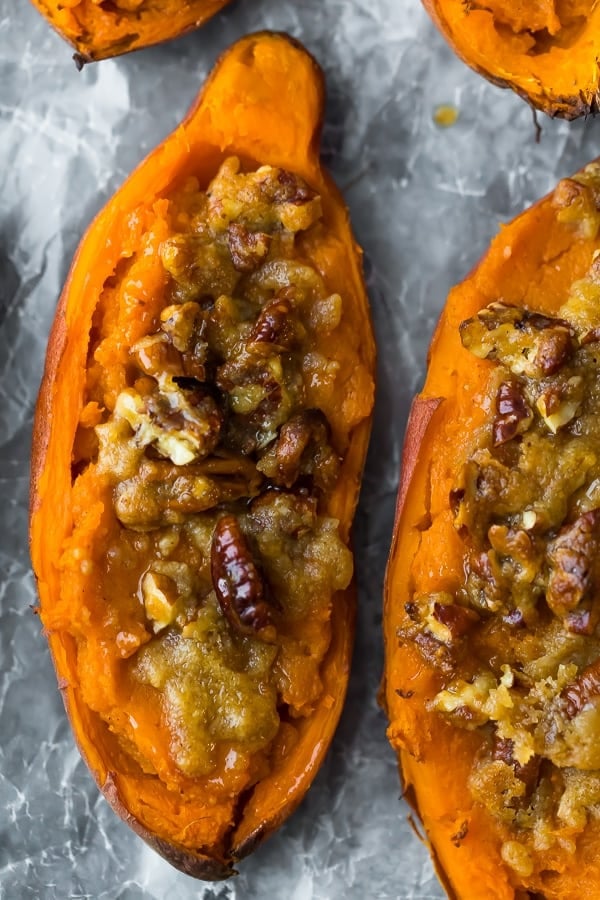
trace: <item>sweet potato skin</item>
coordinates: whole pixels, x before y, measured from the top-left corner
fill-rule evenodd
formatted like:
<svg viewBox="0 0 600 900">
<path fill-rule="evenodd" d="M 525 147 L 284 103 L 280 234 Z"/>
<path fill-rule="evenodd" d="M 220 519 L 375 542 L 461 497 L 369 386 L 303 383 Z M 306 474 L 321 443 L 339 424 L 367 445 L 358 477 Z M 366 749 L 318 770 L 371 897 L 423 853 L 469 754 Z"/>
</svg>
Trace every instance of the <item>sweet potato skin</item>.
<svg viewBox="0 0 600 900">
<path fill-rule="evenodd" d="M 89 0 L 81 0 L 80 7 L 66 8 L 55 0 L 30 0 L 52 26 L 76 51 L 74 58 L 79 68 L 87 63 L 113 57 L 179 37 L 200 27 L 228 4 L 231 0 L 189 0 L 185 3 L 173 3 L 168 0 L 162 0 L 161 7 L 158 11 L 150 9 L 129 13 L 112 8 L 103 8 L 90 4 Z"/>
<path fill-rule="evenodd" d="M 139 203 L 168 191 L 170 184 L 192 170 L 208 183 L 222 158 L 233 153 L 249 163 L 278 165 L 300 173 L 322 196 L 325 221 L 333 240 L 324 248 L 321 264 L 324 276 L 348 297 L 347 314 L 361 336 L 360 355 L 365 368 L 373 375 L 375 353 L 359 249 L 353 239 L 344 202 L 329 176 L 322 170 L 318 154 L 324 102 L 324 80 L 320 67 L 301 45 L 287 35 L 264 32 L 244 38 L 223 54 L 183 123 L 137 169 L 90 226 L 77 251 L 56 311 L 34 421 L 30 503 L 31 554 L 40 596 L 42 620 L 58 594 L 60 547 L 70 528 L 70 444 L 82 406 L 87 343 L 93 309 L 103 285 L 119 261 L 118 237 L 127 213 Z M 180 845 L 165 828 L 157 830 L 143 820 L 143 801 L 135 808 L 141 783 L 116 770 L 108 730 L 84 704 L 76 680 L 76 647 L 73 637 L 61 631 L 46 630 L 61 692 L 81 752 L 101 790 L 117 814 L 152 847 L 182 872 L 207 880 L 219 880 L 234 873 L 234 863 L 251 852 L 283 822 L 298 805 L 321 765 L 341 713 L 349 672 L 355 620 L 355 588 L 335 593 L 332 602 L 332 642 L 322 667 L 323 695 L 318 707 L 300 726 L 298 743 L 285 761 L 254 787 L 224 841 L 199 849 Z M 327 513 L 339 519 L 341 537 L 348 542 L 370 431 L 369 415 L 354 428 L 338 484 L 329 498 Z M 150 789 L 146 800 L 168 803 L 158 787 Z"/>
<path fill-rule="evenodd" d="M 540 110 L 550 116 L 571 120 L 596 114 L 600 109 L 600 82 L 594 66 L 590 64 L 594 57 L 593 53 L 576 67 L 572 63 L 561 61 L 560 65 L 565 66 L 571 83 L 558 85 L 554 78 L 545 72 L 541 75 L 535 71 L 536 62 L 532 62 L 530 74 L 515 74 L 511 69 L 511 58 L 508 50 L 502 54 L 477 53 L 474 45 L 456 24 L 457 14 L 452 8 L 458 9 L 462 6 L 462 15 L 470 13 L 470 4 L 461 4 L 460 0 L 422 0 L 423 5 L 434 22 L 454 51 L 469 67 L 498 87 L 511 89 L 535 109 Z M 582 38 L 582 55 L 587 52 Z"/>
<path fill-rule="evenodd" d="M 430 346 L 428 371 L 423 391 L 415 398 L 408 423 L 392 544 L 386 573 L 384 607 L 385 663 L 381 698 L 390 722 L 387 736 L 397 753 L 406 795 L 422 821 L 435 868 L 450 898 L 461 900 L 517 900 L 534 895 L 551 900 L 574 900 L 600 885 L 600 827 L 590 820 L 572 856 L 548 851 L 545 869 L 521 880 L 501 858 L 502 829 L 471 797 L 467 784 L 471 766 L 481 744 L 476 733 L 454 728 L 426 706 L 437 691 L 435 673 L 412 644 L 400 644 L 397 631 L 406 618 L 404 606 L 425 576 L 442 587 L 449 573 L 461 572 L 464 551 L 453 525 L 449 497 L 463 449 L 469 446 L 469 437 L 486 416 L 476 398 L 484 392 L 492 363 L 474 358 L 460 343 L 458 325 L 499 297 L 508 303 L 550 314 L 557 312 L 571 284 L 587 271 L 597 244 L 559 220 L 550 194 L 504 227 L 476 268 L 450 293 Z"/>
</svg>

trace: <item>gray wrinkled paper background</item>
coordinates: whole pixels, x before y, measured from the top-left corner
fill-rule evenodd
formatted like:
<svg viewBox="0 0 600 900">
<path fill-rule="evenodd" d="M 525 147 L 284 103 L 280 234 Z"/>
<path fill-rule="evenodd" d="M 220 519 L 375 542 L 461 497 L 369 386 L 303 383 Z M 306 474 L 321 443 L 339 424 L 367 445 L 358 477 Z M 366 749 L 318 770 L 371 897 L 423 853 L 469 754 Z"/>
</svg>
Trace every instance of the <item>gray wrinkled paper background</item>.
<svg viewBox="0 0 600 900">
<path fill-rule="evenodd" d="M 543 139 L 536 145 L 531 111 L 521 100 L 482 81 L 453 56 L 416 0 L 238 0 L 200 31 L 171 43 L 76 71 L 69 49 L 26 0 L 0 0 L 0 897 L 5 899 L 92 900 L 281 898 L 285 900 L 366 900 L 443 898 L 425 851 L 411 830 L 376 694 L 382 666 L 381 613 L 382 580 L 391 532 L 401 442 L 411 395 L 423 380 L 427 343 L 449 287 L 466 275 L 499 226 L 600 152 L 600 122 L 560 123 L 542 117 Z M 365 260 L 379 351 L 379 380 L 374 431 L 355 530 L 356 562 L 360 592 L 359 628 L 348 701 L 333 747 L 309 795 L 289 822 L 240 867 L 240 875 L 227 884 L 206 886 L 178 873 L 137 839 L 100 797 L 73 744 L 38 619 L 27 547 L 28 460 L 32 412 L 54 308 L 74 250 L 87 224 L 133 167 L 179 122 L 220 51 L 244 33 L 266 27 L 287 30 L 304 41 L 326 70 L 329 94 L 322 153 L 346 197 Z M 437 104 L 454 103 L 460 114 L 455 126 L 441 130 L 432 119 Z"/>
</svg>

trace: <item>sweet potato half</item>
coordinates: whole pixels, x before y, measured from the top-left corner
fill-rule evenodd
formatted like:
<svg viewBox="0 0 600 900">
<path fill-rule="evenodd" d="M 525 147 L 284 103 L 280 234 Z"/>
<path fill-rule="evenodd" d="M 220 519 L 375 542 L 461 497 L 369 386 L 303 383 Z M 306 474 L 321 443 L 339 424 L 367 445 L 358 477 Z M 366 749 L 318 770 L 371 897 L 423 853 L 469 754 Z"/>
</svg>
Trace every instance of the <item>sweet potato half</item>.
<svg viewBox="0 0 600 900">
<path fill-rule="evenodd" d="M 31 553 L 38 584 L 42 618 L 73 733 L 97 783 L 119 816 L 174 866 L 201 879 L 222 879 L 293 811 L 314 779 L 332 738 L 346 691 L 355 619 L 349 536 L 367 447 L 373 398 L 374 345 L 360 260 L 342 197 L 319 163 L 319 141 L 325 86 L 319 65 L 298 43 L 283 34 L 261 33 L 241 39 L 222 56 L 184 122 L 145 160 L 93 221 L 77 252 L 56 312 L 35 419 L 31 495 Z M 132 479 L 114 482 L 115 449 L 126 434 L 140 464 Z M 262 226 L 253 232 L 243 206 L 249 196 Z M 131 427 L 115 415 L 115 405 L 128 417 L 142 415 Z M 150 545 L 158 549 L 149 571 L 143 561 Z M 323 547 L 334 548 L 324 577 Z M 272 417 L 283 405 L 288 404 L 286 423 Z M 255 734 L 267 700 L 266 727 Z M 207 214 L 219 234 L 210 239 Z M 235 197 L 224 189 L 242 184 Z M 285 284 L 288 269 L 297 283 Z"/>
<path fill-rule="evenodd" d="M 390 721 L 388 737 L 397 752 L 407 797 L 420 816 L 436 869 L 450 897 L 471 900 L 571 899 L 600 892 L 599 743 L 600 680 L 597 471 L 600 446 L 596 426 L 600 302 L 599 237 L 600 171 L 597 162 L 559 184 L 555 191 L 504 227 L 474 271 L 451 292 L 431 344 L 425 387 L 413 402 L 407 428 L 394 532 L 386 579 L 384 621 L 386 654 L 383 699 Z"/>
<path fill-rule="evenodd" d="M 230 0 L 186 0 L 182 2 L 170 0 L 111 0 L 107 2 L 91 0 L 31 0 L 38 10 L 64 39 L 75 48 L 78 65 L 115 56 L 154 45 L 180 36 L 201 26 L 225 6 Z"/>
<path fill-rule="evenodd" d="M 502 0 L 489 0 L 483 3 L 460 0 L 423 0 L 424 6 L 454 51 L 474 70 L 499 86 L 511 88 L 533 106 L 549 115 L 572 119 L 598 112 L 600 82 L 596 62 L 598 54 L 598 27 L 600 20 L 600 10 L 592 0 L 569 2 L 562 0 L 541 0 L 537 2 Z"/>
</svg>

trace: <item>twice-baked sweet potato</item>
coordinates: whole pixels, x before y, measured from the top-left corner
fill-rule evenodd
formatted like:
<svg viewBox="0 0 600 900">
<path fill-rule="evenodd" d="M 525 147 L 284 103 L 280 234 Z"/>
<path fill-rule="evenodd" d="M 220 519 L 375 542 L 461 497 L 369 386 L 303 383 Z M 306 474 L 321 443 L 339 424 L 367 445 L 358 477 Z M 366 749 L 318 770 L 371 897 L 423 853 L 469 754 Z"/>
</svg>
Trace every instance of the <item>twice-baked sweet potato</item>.
<svg viewBox="0 0 600 900">
<path fill-rule="evenodd" d="M 568 900 L 600 893 L 600 406 L 600 166 L 596 162 L 572 178 L 562 180 L 553 193 L 504 227 L 477 268 L 451 292 L 431 345 L 426 385 L 413 403 L 407 431 L 393 543 L 387 572 L 384 619 L 386 651 L 384 699 L 390 722 L 388 736 L 399 757 L 408 796 L 421 817 L 438 872 L 450 896 L 470 900 L 542 898 Z"/>
<path fill-rule="evenodd" d="M 349 535 L 367 446 L 373 397 L 374 346 L 360 261 L 342 198 L 318 160 L 324 94 L 322 73 L 310 54 L 286 35 L 264 33 L 243 38 L 222 56 L 185 122 L 145 160 L 92 223 L 76 255 L 55 317 L 35 420 L 31 509 L 31 551 L 41 599 L 41 613 L 67 710 L 80 748 L 100 787 L 119 815 L 175 866 L 200 878 L 222 878 L 298 805 L 323 760 L 342 708 L 353 640 L 354 596 Z"/>
<path fill-rule="evenodd" d="M 596 61 L 600 45 L 598 35 L 600 9 L 593 0 L 493 0 L 481 3 L 464 0 L 423 0 L 423 4 L 455 52 L 474 70 L 499 86 L 511 88 L 534 107 L 550 115 L 571 119 L 597 112 L 599 107 L 600 78 Z"/>
<path fill-rule="evenodd" d="M 34 5 L 63 38 L 75 48 L 78 65 L 115 56 L 154 45 L 180 36 L 201 26 L 226 5 L 230 0 L 128 0 L 111 0 L 107 3 L 100 0 L 32 0 Z"/>
</svg>

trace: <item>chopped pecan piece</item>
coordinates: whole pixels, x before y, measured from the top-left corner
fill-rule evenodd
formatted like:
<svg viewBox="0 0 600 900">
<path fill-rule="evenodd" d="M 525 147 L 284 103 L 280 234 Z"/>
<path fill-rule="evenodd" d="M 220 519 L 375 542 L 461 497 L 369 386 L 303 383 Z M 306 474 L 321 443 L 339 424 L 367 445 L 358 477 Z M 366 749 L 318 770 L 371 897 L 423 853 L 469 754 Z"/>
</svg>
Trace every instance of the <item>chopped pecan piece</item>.
<svg viewBox="0 0 600 900">
<path fill-rule="evenodd" d="M 177 614 L 177 601 L 178 597 L 177 586 L 171 577 L 148 569 L 141 578 L 140 589 L 147 617 L 151 621 L 153 630 L 156 633 L 172 624 Z"/>
<path fill-rule="evenodd" d="M 235 630 L 242 634 L 259 634 L 266 629 L 273 630 L 271 608 L 266 599 L 266 591 L 262 576 L 252 556 L 251 550 L 236 518 L 232 515 L 227 515 L 220 518 L 214 532 L 211 549 L 211 573 L 213 583 L 222 612 Z"/>
<path fill-rule="evenodd" d="M 528 532 L 521 529 L 514 529 L 504 525 L 492 525 L 488 532 L 488 538 L 493 549 L 502 561 L 502 573 L 514 580 L 531 584 L 534 580 L 539 570 L 541 563 L 541 555 Z"/>
<path fill-rule="evenodd" d="M 142 338 L 133 345 L 130 352 L 136 362 L 143 372 L 154 377 L 161 384 L 167 376 L 188 376 L 204 380 L 206 373 L 205 366 L 208 346 L 204 338 L 206 328 L 202 311 L 197 303 L 189 302 L 168 307 L 161 313 L 161 331 Z"/>
<path fill-rule="evenodd" d="M 415 597 L 406 603 L 404 608 L 410 621 L 402 626 L 397 633 L 401 641 L 407 640 L 414 641 L 424 658 L 428 663 L 446 673 L 453 673 L 456 663 L 464 649 L 464 643 L 461 639 L 480 621 L 479 615 L 473 610 L 455 603 L 452 594 L 440 591 Z"/>
<path fill-rule="evenodd" d="M 592 239 L 596 237 L 600 223 L 600 216 L 599 212 L 600 198 L 592 184 L 587 184 L 572 178 L 565 178 L 560 181 L 555 189 L 552 200 L 553 206 L 558 209 L 557 217 L 558 221 L 575 227 L 582 237 Z"/>
<path fill-rule="evenodd" d="M 582 515 L 571 524 L 564 527 L 559 534 L 548 546 L 547 556 L 550 566 L 546 601 L 553 613 L 562 618 L 577 608 L 586 595 L 595 579 L 595 568 L 594 564 L 599 552 L 600 510 L 593 510 Z"/>
<path fill-rule="evenodd" d="M 268 344 L 270 350 L 283 350 L 292 346 L 296 339 L 296 326 L 290 317 L 292 312 L 292 305 L 290 299 L 285 296 L 277 296 L 262 308 L 251 333 L 248 344 Z"/>
<path fill-rule="evenodd" d="M 434 602 L 433 607 L 433 617 L 448 629 L 453 639 L 458 639 L 467 633 L 480 619 L 479 615 L 473 610 L 461 606 L 457 604 L 443 604 L 438 602 Z"/>
<path fill-rule="evenodd" d="M 168 337 L 175 348 L 182 353 L 188 352 L 197 340 L 203 337 L 206 329 L 206 325 L 202 308 L 196 303 L 191 301 L 186 303 L 170 305 L 161 311 L 161 329 Z"/>
<path fill-rule="evenodd" d="M 216 382 L 219 388 L 228 393 L 228 404 L 233 415 L 229 417 L 225 442 L 227 446 L 247 454 L 265 448 L 276 438 L 278 428 L 289 419 L 293 409 L 301 396 L 302 382 L 294 362 L 277 355 L 264 355 L 252 352 L 247 346 L 236 358 L 232 358 L 217 369 Z"/>
<path fill-rule="evenodd" d="M 493 445 L 498 446 L 507 442 L 528 429 L 533 419 L 533 414 L 516 381 L 502 382 L 499 388 L 496 399 L 496 407 L 497 413 L 493 422 Z"/>
<path fill-rule="evenodd" d="M 574 612 L 568 613 L 565 618 L 565 625 L 567 630 L 575 634 L 584 635 L 592 635 L 600 618 L 600 610 L 598 610 L 597 605 L 592 609 L 579 609 Z"/>
<path fill-rule="evenodd" d="M 320 410 L 310 409 L 294 415 L 281 428 L 277 438 L 258 463 L 256 467 L 277 485 L 289 488 L 302 476 L 311 476 L 316 487 L 321 490 L 327 490 L 336 482 L 339 473 L 340 459 L 329 443 L 329 425 L 325 416 Z"/>
<path fill-rule="evenodd" d="M 303 179 L 291 172 L 284 170 L 279 170 L 276 181 L 273 188 L 273 198 L 276 203 L 291 203 L 295 205 L 302 205 L 312 200 L 317 196 L 316 192 L 309 187 Z"/>
<path fill-rule="evenodd" d="M 137 341 L 131 348 L 130 353 L 142 371 L 146 374 L 157 378 L 167 375 L 180 375 L 184 373 L 182 356 L 171 344 L 165 334 L 154 334 Z"/>
<path fill-rule="evenodd" d="M 564 383 L 552 385 L 542 392 L 537 399 L 536 406 L 545 423 L 553 434 L 557 433 L 559 429 L 570 423 L 577 413 L 584 398 L 585 386 L 581 376 L 573 376 Z"/>
<path fill-rule="evenodd" d="M 541 762 L 541 758 L 536 755 L 532 756 L 526 764 L 522 765 L 513 757 L 514 743 L 511 739 L 500 738 L 495 732 L 493 744 L 492 757 L 495 761 L 501 761 L 512 767 L 517 778 L 525 784 L 529 792 L 534 788 L 539 776 Z"/>
<path fill-rule="evenodd" d="M 586 667 L 569 686 L 564 689 L 562 693 L 562 698 L 565 702 L 565 707 L 566 713 L 569 718 L 573 718 L 584 709 L 585 706 L 600 695 L 600 658 Z"/>
<path fill-rule="evenodd" d="M 534 362 L 544 376 L 554 375 L 572 355 L 574 350 L 574 343 L 568 327 L 561 325 L 557 327 L 547 327 L 547 331 L 541 334 L 538 344 Z"/>
<path fill-rule="evenodd" d="M 600 327 L 595 327 L 587 332 L 580 340 L 581 346 L 586 346 L 590 344 L 600 342 Z"/>
<path fill-rule="evenodd" d="M 116 414 L 126 420 L 134 431 L 137 446 L 144 447 L 152 444 L 162 456 L 169 457 L 176 465 L 184 465 L 209 454 L 214 450 L 220 440 L 223 417 L 212 394 L 199 381 L 182 376 L 176 377 L 172 381 L 143 396 L 133 389 L 124 390 L 118 397 L 115 409 Z"/>
<path fill-rule="evenodd" d="M 254 271 L 265 259 L 268 253 L 271 242 L 271 236 L 263 232 L 250 232 L 242 223 L 233 223 L 228 226 L 227 235 L 228 244 L 234 266 L 237 271 L 246 273 Z"/>
<path fill-rule="evenodd" d="M 454 673 L 456 666 L 456 662 L 447 646 L 436 639 L 433 635 L 428 632 L 420 632 L 414 638 L 414 642 L 418 648 L 425 662 L 434 668 L 446 675 L 450 675 Z"/>
</svg>

